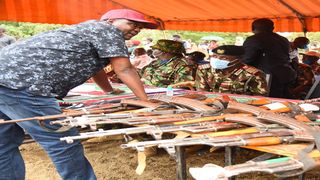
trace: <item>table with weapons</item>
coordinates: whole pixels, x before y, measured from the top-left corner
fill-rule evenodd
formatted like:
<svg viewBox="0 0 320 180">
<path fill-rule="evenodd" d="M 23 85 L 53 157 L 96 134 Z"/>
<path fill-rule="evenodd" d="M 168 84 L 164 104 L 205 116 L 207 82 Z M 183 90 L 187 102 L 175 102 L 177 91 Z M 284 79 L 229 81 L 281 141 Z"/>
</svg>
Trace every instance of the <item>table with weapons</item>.
<svg viewBox="0 0 320 180">
<path fill-rule="evenodd" d="M 132 148 L 137 150 L 140 157 L 145 157 L 145 151 L 151 147 L 164 148 L 170 156 L 176 159 L 177 165 L 177 179 L 186 179 L 185 153 L 184 148 L 198 145 L 202 145 L 217 148 L 225 148 L 227 166 L 223 167 L 213 164 L 207 164 L 202 167 L 192 167 L 188 169 L 194 179 L 229 179 L 241 174 L 251 172 L 261 172 L 270 173 L 281 178 L 296 176 L 303 178 L 302 174 L 320 165 L 320 135 L 319 131 L 320 119 L 319 112 L 320 98 L 302 101 L 237 95 L 189 91 L 185 90 L 168 97 L 165 93 L 149 94 L 149 103 L 138 100 L 130 93 L 120 96 L 106 97 L 91 99 L 83 99 L 61 102 L 63 114 L 5 121 L 1 121 L 0 124 L 32 120 L 43 121 L 49 121 L 53 124 L 61 125 L 60 132 L 75 127 L 80 130 L 80 135 L 60 138 L 67 143 L 71 143 L 75 141 L 107 136 L 123 135 L 126 143 L 122 144 L 121 148 Z M 251 149 L 267 153 L 241 164 L 232 164 L 232 155 L 235 147 Z M 147 140 L 137 141 L 133 139 L 136 134 L 146 134 Z M 140 168 L 136 173 L 142 173 L 144 168 Z"/>
</svg>

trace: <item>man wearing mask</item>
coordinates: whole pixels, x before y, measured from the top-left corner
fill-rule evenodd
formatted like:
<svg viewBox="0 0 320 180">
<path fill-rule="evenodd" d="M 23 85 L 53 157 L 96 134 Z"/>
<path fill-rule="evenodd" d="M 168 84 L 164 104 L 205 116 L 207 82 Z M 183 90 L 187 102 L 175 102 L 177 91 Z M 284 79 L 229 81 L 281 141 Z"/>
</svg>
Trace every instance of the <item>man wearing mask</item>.
<svg viewBox="0 0 320 180">
<path fill-rule="evenodd" d="M 240 62 L 241 57 L 244 53 L 244 50 L 242 46 L 228 45 L 224 45 L 216 48 L 212 50 L 213 54 L 210 58 L 210 64 L 199 65 L 196 75 L 195 86 L 197 90 L 202 91 L 206 91 L 224 93 L 240 94 L 253 95 L 266 95 L 268 91 L 267 90 L 267 84 L 264 73 L 258 69 L 244 64 Z"/>
<path fill-rule="evenodd" d="M 244 63 L 255 67 L 262 70 L 265 73 L 271 75 L 271 86 L 269 96 L 272 97 L 284 98 L 288 98 L 288 85 L 294 82 L 297 76 L 296 71 L 292 67 L 290 62 L 289 53 L 290 45 L 289 41 L 285 38 L 273 32 L 274 26 L 273 22 L 269 19 L 265 18 L 255 20 L 252 24 L 252 30 L 254 35 L 247 38 L 244 43 L 245 53 L 243 60 Z"/>
<path fill-rule="evenodd" d="M 299 52 L 298 54 L 298 49 L 308 49 L 308 45 L 310 42 L 308 38 L 304 37 L 296 37 L 293 42 L 290 43 L 290 50 L 289 55 L 292 66 L 295 70 L 297 70 L 299 62 L 299 57 L 298 59 Z"/>
<path fill-rule="evenodd" d="M 103 16 L 102 21 L 90 21 L 39 34 L 6 47 L 0 53 L 0 118 L 9 121 L 13 119 L 29 118 L 39 116 L 60 114 L 61 110 L 55 98 L 64 98 L 69 90 L 83 83 L 92 77 L 99 86 L 106 92 L 112 92 L 113 90 L 108 81 L 107 75 L 103 69 L 106 65 L 111 64 L 119 78 L 133 91 L 136 96 L 142 100 L 148 99 L 138 75 L 128 59 L 128 51 L 125 45 L 125 40 L 128 40 L 140 32 L 141 28 L 156 28 L 156 25 L 144 19 L 143 14 L 127 9 L 110 10 Z M 19 150 L 24 138 L 24 133 L 27 132 L 34 140 L 40 144 L 50 157 L 62 179 L 94 180 L 96 177 L 90 164 L 84 155 L 83 148 L 79 140 L 71 144 L 60 141 L 61 137 L 78 135 L 78 131 L 74 128 L 61 132 L 56 132 L 61 126 L 51 125 L 49 121 L 42 121 L 41 125 L 36 120 L 23 122 L 0 125 L 0 179 L 25 179 L 25 166 Z"/>
<path fill-rule="evenodd" d="M 312 70 L 316 77 L 316 79 L 320 79 L 320 53 L 318 53 L 314 51 L 309 51 L 301 54 L 303 55 L 302 59 L 302 62 L 305 64 L 310 66 Z"/>
<path fill-rule="evenodd" d="M 155 60 L 141 70 L 141 74 L 142 80 L 146 85 L 151 85 L 159 87 L 164 87 L 181 82 L 188 81 L 193 81 L 192 72 L 192 66 L 189 65 L 187 61 L 183 56 L 185 53 L 185 48 L 181 42 L 177 41 L 162 39 L 163 40 L 158 40 L 156 44 L 150 47 L 153 49 L 153 55 L 155 58 Z"/>
</svg>

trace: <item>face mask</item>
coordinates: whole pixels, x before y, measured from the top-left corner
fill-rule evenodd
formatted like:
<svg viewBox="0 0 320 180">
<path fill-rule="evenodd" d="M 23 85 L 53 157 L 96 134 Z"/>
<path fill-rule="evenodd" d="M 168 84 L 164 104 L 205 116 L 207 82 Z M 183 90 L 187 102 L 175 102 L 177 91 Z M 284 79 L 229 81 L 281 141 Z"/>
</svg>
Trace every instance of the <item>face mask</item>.
<svg viewBox="0 0 320 180">
<path fill-rule="evenodd" d="M 210 64 L 213 69 L 224 69 L 228 68 L 229 61 L 223 60 L 221 60 L 217 58 L 210 58 Z"/>
<path fill-rule="evenodd" d="M 308 49 L 308 45 L 303 45 L 301 46 L 297 47 L 300 49 Z"/>
<path fill-rule="evenodd" d="M 313 60 L 307 59 L 303 61 L 304 64 L 311 65 L 313 64 Z"/>
</svg>

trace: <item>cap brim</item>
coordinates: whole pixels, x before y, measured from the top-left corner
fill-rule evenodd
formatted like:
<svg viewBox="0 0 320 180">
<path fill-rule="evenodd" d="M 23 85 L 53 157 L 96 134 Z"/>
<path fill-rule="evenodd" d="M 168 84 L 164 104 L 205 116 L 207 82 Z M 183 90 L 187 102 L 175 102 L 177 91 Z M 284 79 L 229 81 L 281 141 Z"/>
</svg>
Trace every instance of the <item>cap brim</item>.
<svg viewBox="0 0 320 180">
<path fill-rule="evenodd" d="M 151 29 L 157 29 L 158 28 L 158 24 L 148 21 L 140 19 L 136 19 L 130 18 L 132 19 L 128 19 L 130 20 L 138 22 L 143 24 L 144 26 L 144 28 Z"/>
</svg>

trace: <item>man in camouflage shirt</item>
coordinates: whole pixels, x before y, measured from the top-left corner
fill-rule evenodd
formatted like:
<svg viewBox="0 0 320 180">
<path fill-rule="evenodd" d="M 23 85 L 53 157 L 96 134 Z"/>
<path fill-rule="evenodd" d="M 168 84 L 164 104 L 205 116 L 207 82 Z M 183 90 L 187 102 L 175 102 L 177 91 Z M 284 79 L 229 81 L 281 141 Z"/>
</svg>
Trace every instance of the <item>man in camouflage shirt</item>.
<svg viewBox="0 0 320 180">
<path fill-rule="evenodd" d="M 141 70 L 142 81 L 147 85 L 151 85 L 159 87 L 164 87 L 181 82 L 188 81 L 193 81 L 192 72 L 192 67 L 188 65 L 187 60 L 183 57 L 183 53 L 186 53 L 182 43 L 177 41 L 169 40 L 161 39 L 163 40 L 158 40 L 156 44 L 150 47 L 153 49 L 153 55 L 157 60 L 152 62 Z"/>
<path fill-rule="evenodd" d="M 305 98 L 313 84 L 315 80 L 314 74 L 311 67 L 308 65 L 300 63 L 298 63 L 297 70 L 297 81 L 293 84 L 289 86 L 289 89 L 290 99 L 305 99 Z"/>
<path fill-rule="evenodd" d="M 195 86 L 197 90 L 203 91 L 207 91 L 223 93 L 243 94 L 252 95 L 267 95 L 267 83 L 265 78 L 265 74 L 261 71 L 253 67 L 241 63 L 239 57 L 245 52 L 241 46 L 225 45 L 213 49 L 213 54 L 210 59 L 210 63 L 201 65 L 199 65 L 197 70 L 196 77 Z"/>
<path fill-rule="evenodd" d="M 6 47 L 0 50 L 0 118 L 9 121 L 13 119 L 28 118 L 38 116 L 60 114 L 61 110 L 55 98 L 62 98 L 66 96 L 69 90 L 83 83 L 93 76 L 96 83 L 106 92 L 113 91 L 103 69 L 106 65 L 111 64 L 119 78 L 142 100 L 148 99 L 138 75 L 128 59 L 128 52 L 124 42 L 139 33 L 142 28 L 155 28 L 156 24 L 146 21 L 142 14 L 131 10 L 121 9 L 108 11 L 103 17 L 104 21 L 90 21 L 40 34 Z M 36 121 L 23 122 L 0 125 L 0 179 L 25 179 L 25 170 L 24 163 L 19 150 L 23 140 L 25 131 L 44 148 L 55 165 L 58 172 L 63 179 L 91 180 L 96 178 L 92 168 L 90 164 L 84 155 L 83 148 L 79 141 L 70 144 L 60 141 L 61 137 L 78 135 L 78 131 L 74 128 L 61 132 L 54 132 L 62 126 L 50 125 L 50 122 L 44 121 L 40 124 Z"/>
</svg>

